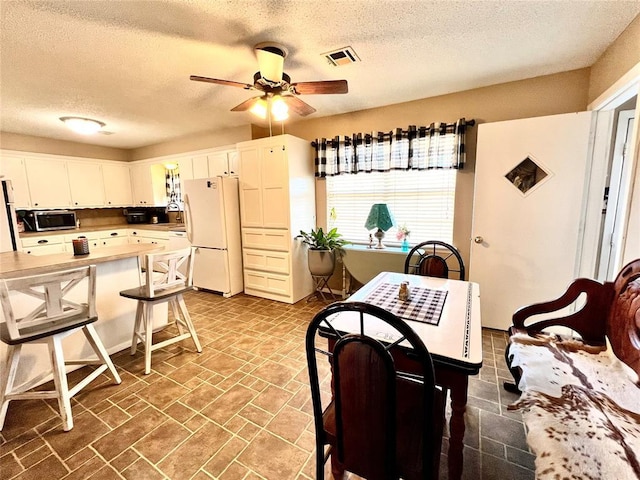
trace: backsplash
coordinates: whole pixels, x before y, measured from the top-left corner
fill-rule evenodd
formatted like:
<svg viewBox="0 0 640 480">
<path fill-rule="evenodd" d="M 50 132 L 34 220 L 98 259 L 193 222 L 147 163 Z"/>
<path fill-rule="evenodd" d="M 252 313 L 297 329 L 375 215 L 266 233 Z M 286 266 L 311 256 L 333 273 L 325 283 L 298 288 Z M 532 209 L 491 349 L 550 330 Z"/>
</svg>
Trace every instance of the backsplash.
<svg viewBox="0 0 640 480">
<path fill-rule="evenodd" d="M 76 218 L 79 220 L 82 227 L 96 227 L 118 225 L 127 225 L 127 222 L 123 212 L 123 208 L 96 208 L 94 209 L 80 209 L 74 210 L 76 214 Z"/>
</svg>

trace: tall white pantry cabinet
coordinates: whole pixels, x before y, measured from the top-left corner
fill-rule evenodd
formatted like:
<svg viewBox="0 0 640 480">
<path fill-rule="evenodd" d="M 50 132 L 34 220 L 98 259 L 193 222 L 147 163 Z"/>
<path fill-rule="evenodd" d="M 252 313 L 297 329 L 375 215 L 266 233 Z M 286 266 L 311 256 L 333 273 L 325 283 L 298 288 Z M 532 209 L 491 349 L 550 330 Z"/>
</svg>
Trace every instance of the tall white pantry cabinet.
<svg viewBox="0 0 640 480">
<path fill-rule="evenodd" d="M 308 269 L 306 246 L 297 238 L 300 230 L 309 231 L 315 227 L 315 185 L 311 147 L 308 141 L 289 135 L 281 135 L 244 142 L 237 144 L 240 172 L 240 198 L 243 252 L 244 287 L 247 294 L 288 303 L 294 303 L 314 292 L 313 282 Z"/>
</svg>

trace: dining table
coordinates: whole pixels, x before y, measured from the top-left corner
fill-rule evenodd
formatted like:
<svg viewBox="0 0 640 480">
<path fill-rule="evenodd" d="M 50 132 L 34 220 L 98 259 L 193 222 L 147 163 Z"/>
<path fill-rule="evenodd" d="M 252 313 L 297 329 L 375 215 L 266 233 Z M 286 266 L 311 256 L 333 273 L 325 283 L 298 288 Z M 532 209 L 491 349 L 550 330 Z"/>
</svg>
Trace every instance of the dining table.
<svg viewBox="0 0 640 480">
<path fill-rule="evenodd" d="M 450 393 L 451 416 L 449 422 L 448 474 L 450 479 L 461 479 L 463 467 L 463 443 L 465 428 L 464 415 L 467 401 L 469 377 L 479 373 L 483 360 L 479 284 L 472 282 L 391 272 L 381 272 L 346 300 L 363 302 L 375 305 L 390 311 L 410 325 L 424 343 L 432 357 L 437 385 Z M 342 332 L 358 332 L 358 319 L 341 312 L 330 319 L 333 327 Z M 384 324 L 369 334 L 384 342 L 393 343 L 398 335 L 394 329 L 385 330 Z M 399 299 L 400 285 L 407 281 L 408 299 Z"/>
</svg>

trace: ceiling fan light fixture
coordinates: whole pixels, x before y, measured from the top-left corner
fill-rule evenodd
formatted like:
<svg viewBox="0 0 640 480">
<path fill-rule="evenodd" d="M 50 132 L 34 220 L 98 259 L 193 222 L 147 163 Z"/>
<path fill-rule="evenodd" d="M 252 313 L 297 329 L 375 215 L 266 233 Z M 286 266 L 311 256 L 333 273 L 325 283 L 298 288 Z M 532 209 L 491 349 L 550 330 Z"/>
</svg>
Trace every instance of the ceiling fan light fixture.
<svg viewBox="0 0 640 480">
<path fill-rule="evenodd" d="M 101 130 L 105 125 L 105 123 L 96 120 L 80 117 L 60 117 L 60 120 L 69 128 L 73 131 L 77 133 L 85 135 L 89 135 L 94 134 Z"/>
<path fill-rule="evenodd" d="M 251 113 L 265 120 L 267 116 L 268 105 L 267 101 L 263 98 L 259 98 L 250 109 Z"/>
<path fill-rule="evenodd" d="M 274 96 L 272 100 L 271 107 L 271 111 L 273 118 L 277 121 L 283 121 L 289 118 L 288 110 L 288 106 L 284 100 L 281 96 Z"/>
<path fill-rule="evenodd" d="M 282 45 L 266 42 L 255 45 L 255 51 L 260 70 L 260 74 L 262 78 L 270 82 L 279 83 L 282 81 L 284 61 L 288 52 Z"/>
</svg>

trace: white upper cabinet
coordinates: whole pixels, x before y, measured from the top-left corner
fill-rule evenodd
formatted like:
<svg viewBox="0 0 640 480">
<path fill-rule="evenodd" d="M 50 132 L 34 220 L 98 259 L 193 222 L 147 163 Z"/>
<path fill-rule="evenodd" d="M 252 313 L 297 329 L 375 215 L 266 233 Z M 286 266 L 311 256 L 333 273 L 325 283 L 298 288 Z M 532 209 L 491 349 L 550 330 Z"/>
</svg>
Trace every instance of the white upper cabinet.
<svg viewBox="0 0 640 480">
<path fill-rule="evenodd" d="M 259 147 L 249 147 L 239 151 L 240 158 L 241 170 L 242 173 L 239 192 L 241 204 L 241 221 L 242 227 L 263 227 L 263 207 L 261 187 L 261 178 L 262 162 L 259 154 L 260 150 Z"/>
<path fill-rule="evenodd" d="M 129 165 L 106 164 L 102 164 L 102 171 L 104 182 L 105 206 L 110 207 L 117 207 L 133 205 L 133 197 L 131 183 L 131 177 Z"/>
<path fill-rule="evenodd" d="M 62 160 L 58 160 L 50 158 L 26 158 L 25 162 L 31 200 L 32 208 L 36 209 L 51 208 L 69 208 L 72 206 L 66 162 Z"/>
<path fill-rule="evenodd" d="M 105 192 L 102 167 L 99 163 L 85 162 L 73 162 L 69 161 L 67 165 L 68 178 L 71 195 L 72 208 L 95 207 L 101 207 L 105 205 Z"/>
<path fill-rule="evenodd" d="M 31 209 L 31 203 L 28 183 L 25 165 L 25 161 L 23 157 L 2 154 L 0 157 L 0 174 L 6 178 L 11 180 L 14 193 L 14 204 L 16 209 Z"/>
<path fill-rule="evenodd" d="M 208 155 L 200 155 L 192 158 L 193 174 L 193 179 L 204 178 L 208 178 L 209 174 Z"/>
<path fill-rule="evenodd" d="M 289 198 L 289 177 L 288 158 L 283 143 L 263 147 L 259 146 L 251 148 L 243 147 L 239 152 L 242 175 L 240 186 L 240 193 L 242 206 L 241 212 L 242 225 L 248 227 L 288 228 L 290 207 Z"/>
<path fill-rule="evenodd" d="M 138 164 L 131 167 L 132 182 L 134 197 L 134 205 L 143 206 L 166 206 L 167 200 L 165 178 L 165 167 L 161 164 Z"/>
<path fill-rule="evenodd" d="M 189 157 L 184 157 L 186 158 L 181 158 L 176 161 L 178 168 L 179 175 L 181 180 L 189 180 L 194 178 L 194 174 L 193 163 L 192 159 Z"/>
<path fill-rule="evenodd" d="M 216 152 L 208 155 L 208 169 L 210 177 L 217 176 L 238 176 L 238 154 L 236 150 L 226 151 Z"/>
</svg>

